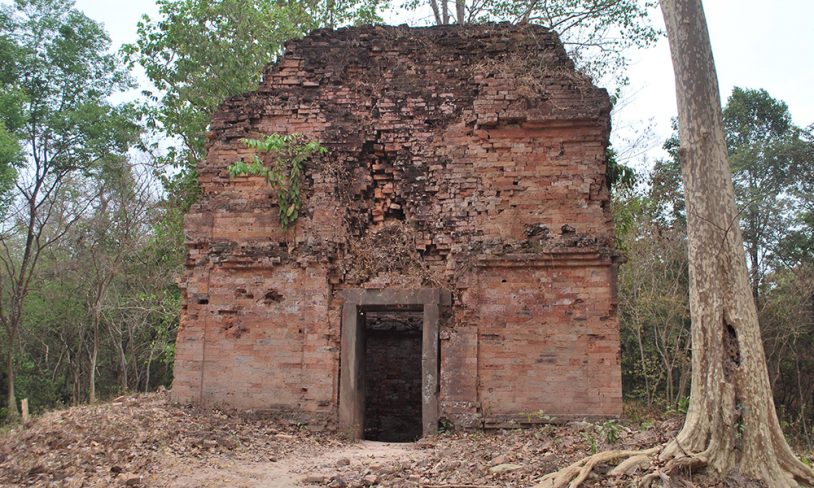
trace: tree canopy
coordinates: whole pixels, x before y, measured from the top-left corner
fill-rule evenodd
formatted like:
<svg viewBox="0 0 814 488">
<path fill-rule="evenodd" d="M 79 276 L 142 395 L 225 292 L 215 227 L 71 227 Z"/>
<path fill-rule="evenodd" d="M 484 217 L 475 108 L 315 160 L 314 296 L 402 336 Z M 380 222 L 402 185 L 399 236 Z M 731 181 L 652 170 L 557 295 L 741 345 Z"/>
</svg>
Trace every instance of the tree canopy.
<svg viewBox="0 0 814 488">
<path fill-rule="evenodd" d="M 44 250 L 61 239 L 91 203 L 93 197 L 83 192 L 83 178 L 100 176 L 111 163 L 122 159 L 139 134 L 131 106 L 111 106 L 107 97 L 128 85 L 129 77 L 110 50 L 110 40 L 100 25 L 79 12 L 70 0 L 17 0 L 14 5 L 0 8 L 0 29 L 3 94 L 0 118 L 4 122 L 5 152 L 12 156 L 3 162 L 6 175 L 10 168 L 17 168 L 14 195 L 10 197 L 9 215 L 0 238 L 2 269 L 0 295 L 0 318 L 6 337 L 7 400 L 10 413 L 16 412 L 14 380 L 17 341 L 24 323 L 24 307 L 33 277 Z"/>
<path fill-rule="evenodd" d="M 265 66 L 278 56 L 285 42 L 318 27 L 330 27 L 351 23 L 368 23 L 378 21 L 379 0 L 344 0 L 333 2 L 277 2 L 269 0 L 223 0 L 158 0 L 160 18 L 152 19 L 145 15 L 139 23 L 137 42 L 122 47 L 131 67 L 137 64 L 143 68 L 154 88 L 142 91 L 145 102 L 142 106 L 147 127 L 172 140 L 162 157 L 162 161 L 181 169 L 181 175 L 172 182 L 178 192 L 189 194 L 180 201 L 187 206 L 195 197 L 194 167 L 203 156 L 206 130 L 212 113 L 227 98 L 255 89 Z M 153 146 L 156 151 L 167 142 Z"/>
</svg>

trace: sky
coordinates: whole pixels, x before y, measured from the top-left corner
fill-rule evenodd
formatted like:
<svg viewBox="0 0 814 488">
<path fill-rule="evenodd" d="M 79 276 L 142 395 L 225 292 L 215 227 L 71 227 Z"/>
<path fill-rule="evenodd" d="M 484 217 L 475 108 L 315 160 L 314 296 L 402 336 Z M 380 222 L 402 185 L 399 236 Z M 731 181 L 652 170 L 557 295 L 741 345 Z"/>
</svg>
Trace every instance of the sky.
<svg viewBox="0 0 814 488">
<path fill-rule="evenodd" d="M 777 0 L 773 2 L 762 0 L 705 0 L 704 4 L 723 104 L 735 86 L 767 90 L 770 95 L 787 103 L 795 124 L 803 127 L 814 124 L 814 28 L 810 25 L 814 14 L 814 3 L 809 0 Z M 631 83 L 626 95 L 629 99 L 612 121 L 624 134 L 632 129 L 641 129 L 652 121 L 656 138 L 656 146 L 660 145 L 671 133 L 670 119 L 676 115 L 674 80 L 668 45 L 665 37 L 653 48 L 632 53 L 632 65 L 628 73 Z M 646 156 L 650 160 L 663 154 L 660 150 L 650 150 Z M 660 14 L 653 17 L 662 26 Z"/>
<path fill-rule="evenodd" d="M 810 0 L 705 0 L 704 5 L 714 53 L 722 98 L 724 102 L 735 86 L 766 89 L 772 96 L 787 103 L 795 123 L 801 126 L 814 125 L 814 30 L 810 23 L 814 15 L 814 3 Z M 666 39 L 662 39 L 655 47 L 630 53 L 631 63 L 628 73 L 630 84 L 613 116 L 614 133 L 613 145 L 621 148 L 644 134 L 650 134 L 641 150 L 629 153 L 628 163 L 638 167 L 648 167 L 655 158 L 663 156 L 659 146 L 671 134 L 670 121 L 676 114 L 672 67 Z M 77 7 L 90 17 L 104 24 L 115 46 L 136 40 L 136 23 L 144 13 L 156 19 L 159 11 L 153 0 L 76 0 Z M 394 24 L 409 22 L 413 19 L 388 15 L 387 20 Z M 660 12 L 655 11 L 652 18 L 662 26 Z M 0 0 L 6 5 L 11 0 Z"/>
</svg>

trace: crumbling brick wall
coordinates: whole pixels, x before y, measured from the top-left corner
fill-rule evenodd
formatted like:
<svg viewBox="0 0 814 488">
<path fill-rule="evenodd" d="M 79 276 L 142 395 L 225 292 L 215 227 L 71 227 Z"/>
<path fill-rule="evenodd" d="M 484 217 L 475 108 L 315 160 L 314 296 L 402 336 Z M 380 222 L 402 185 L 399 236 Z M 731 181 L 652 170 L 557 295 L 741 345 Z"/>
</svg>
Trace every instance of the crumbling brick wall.
<svg viewBox="0 0 814 488">
<path fill-rule="evenodd" d="M 453 306 L 446 314 L 441 333 L 441 415 L 462 426 L 501 425 L 540 410 L 553 415 L 611 415 L 621 413 L 618 323 L 616 317 L 613 233 L 605 175 L 610 106 L 607 94 L 575 70 L 554 33 L 536 26 L 489 25 L 465 27 L 368 27 L 318 31 L 286 46 L 285 55 L 267 69 L 259 90 L 227 101 L 213 117 L 206 160 L 198 167 L 202 196 L 185 219 L 188 251 L 184 309 L 178 339 L 173 395 L 177 400 L 276 411 L 332 423 L 338 403 L 341 289 L 443 287 L 453 293 Z M 276 197 L 260 177 L 229 177 L 228 165 L 255 154 L 240 141 L 272 133 L 301 133 L 329 149 L 307 163 L 302 192 L 304 204 L 297 224 L 286 231 L 277 221 Z"/>
</svg>

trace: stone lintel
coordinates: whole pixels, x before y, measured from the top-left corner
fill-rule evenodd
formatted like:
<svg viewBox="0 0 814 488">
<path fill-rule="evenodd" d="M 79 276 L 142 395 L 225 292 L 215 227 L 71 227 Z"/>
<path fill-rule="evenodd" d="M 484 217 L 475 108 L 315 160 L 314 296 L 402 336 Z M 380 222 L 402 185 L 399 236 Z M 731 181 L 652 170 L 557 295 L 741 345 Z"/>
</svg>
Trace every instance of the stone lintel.
<svg viewBox="0 0 814 488">
<path fill-rule="evenodd" d="M 408 309 L 423 310 L 424 305 L 434 304 L 440 306 L 451 306 L 451 295 L 449 291 L 436 288 L 398 289 L 391 288 L 385 289 L 368 289 L 354 288 L 345 290 L 341 293 L 345 303 L 351 303 L 366 310 L 381 309 Z"/>
</svg>

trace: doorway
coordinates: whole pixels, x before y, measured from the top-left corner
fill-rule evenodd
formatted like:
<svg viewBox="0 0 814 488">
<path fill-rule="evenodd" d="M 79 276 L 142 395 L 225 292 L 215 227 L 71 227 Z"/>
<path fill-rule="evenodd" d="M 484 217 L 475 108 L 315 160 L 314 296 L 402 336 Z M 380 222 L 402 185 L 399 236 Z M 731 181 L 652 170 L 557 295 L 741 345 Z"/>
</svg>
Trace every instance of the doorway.
<svg viewBox="0 0 814 488">
<path fill-rule="evenodd" d="M 422 288 L 418 289 L 350 289 L 343 292 L 344 303 L 342 310 L 340 368 L 339 413 L 340 428 L 353 439 L 365 439 L 389 441 L 412 441 L 437 432 L 438 417 L 439 357 L 438 333 L 441 307 L 451 305 L 451 294 L 441 289 Z"/>
<path fill-rule="evenodd" d="M 365 356 L 364 365 L 365 376 L 364 380 L 365 402 L 363 439 L 388 442 L 414 442 L 422 436 L 421 365 L 423 312 L 410 311 L 383 311 L 364 313 Z"/>
</svg>

